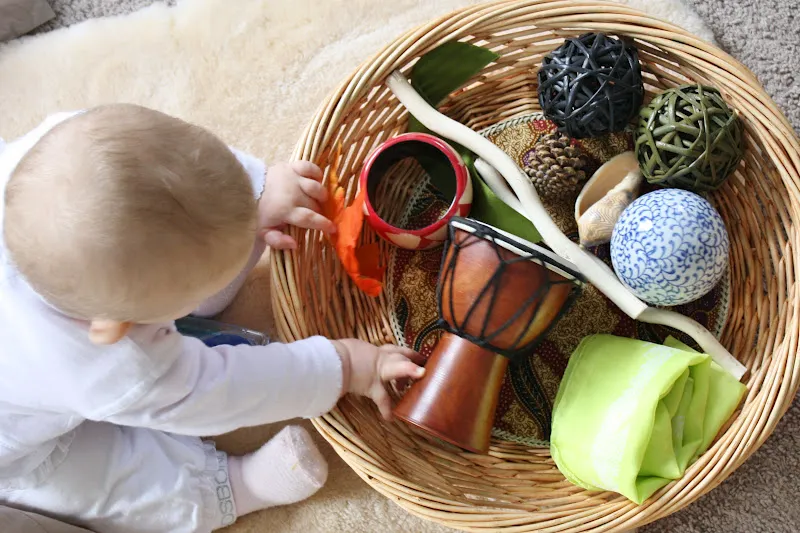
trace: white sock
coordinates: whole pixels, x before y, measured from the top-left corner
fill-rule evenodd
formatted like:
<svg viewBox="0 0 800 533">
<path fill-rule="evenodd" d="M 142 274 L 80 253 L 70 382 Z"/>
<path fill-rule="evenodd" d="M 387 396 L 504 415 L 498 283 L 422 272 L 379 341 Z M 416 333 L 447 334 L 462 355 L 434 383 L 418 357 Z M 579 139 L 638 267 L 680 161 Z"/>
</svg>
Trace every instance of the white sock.
<svg viewBox="0 0 800 533">
<path fill-rule="evenodd" d="M 306 430 L 299 426 L 287 426 L 254 453 L 239 457 L 229 457 L 229 471 L 235 506 L 238 516 L 269 507 L 294 503 L 304 500 L 318 491 L 326 482 L 328 471 L 328 465 Z"/>
</svg>

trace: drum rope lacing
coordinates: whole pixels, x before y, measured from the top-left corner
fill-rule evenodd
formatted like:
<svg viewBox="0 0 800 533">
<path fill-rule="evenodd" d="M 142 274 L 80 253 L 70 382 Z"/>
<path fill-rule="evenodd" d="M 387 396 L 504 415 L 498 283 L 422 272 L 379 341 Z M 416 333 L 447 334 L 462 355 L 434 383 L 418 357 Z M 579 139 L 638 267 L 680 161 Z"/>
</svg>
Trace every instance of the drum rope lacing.
<svg viewBox="0 0 800 533">
<path fill-rule="evenodd" d="M 569 309 L 581 288 L 576 282 L 580 276 L 566 277 L 556 273 L 559 279 L 554 279 L 548 265 L 552 260 L 544 251 L 538 250 L 534 246 L 515 241 L 485 225 L 460 218 L 453 219 L 470 226 L 471 233 L 466 238 L 459 240 L 456 236 L 457 229 L 452 223 L 449 228 L 449 234 L 440 269 L 440 279 L 436 291 L 439 318 L 437 326 L 478 346 L 511 359 L 525 354 L 537 343 L 546 336 L 546 330 L 531 341 L 523 343 L 528 330 L 524 327 L 510 345 L 503 349 L 492 342 L 525 315 L 530 322 L 536 317 L 548 291 L 554 286 L 568 284 L 574 286 L 563 307 L 547 329 L 557 322 L 557 318 Z M 482 241 L 490 242 L 499 262 L 495 271 L 481 290 L 481 296 L 472 302 L 460 323 L 453 312 L 445 313 L 443 293 L 446 286 L 449 297 L 446 302 L 450 310 L 455 309 L 454 295 L 457 291 L 455 284 L 455 273 L 460 250 Z M 490 311 L 495 303 L 508 267 L 523 261 L 534 261 L 547 270 L 548 275 L 543 278 L 541 286 L 519 306 L 515 313 L 493 332 L 487 332 L 492 315 Z M 489 298 L 480 329 L 480 336 L 475 336 L 466 332 L 467 326 L 477 309 L 485 305 Z M 523 253 L 507 259 L 510 252 L 498 242 L 505 242 Z M 453 327 L 445 320 L 445 316 L 451 317 Z M 558 264 L 558 270 L 564 270 L 564 265 Z"/>
</svg>

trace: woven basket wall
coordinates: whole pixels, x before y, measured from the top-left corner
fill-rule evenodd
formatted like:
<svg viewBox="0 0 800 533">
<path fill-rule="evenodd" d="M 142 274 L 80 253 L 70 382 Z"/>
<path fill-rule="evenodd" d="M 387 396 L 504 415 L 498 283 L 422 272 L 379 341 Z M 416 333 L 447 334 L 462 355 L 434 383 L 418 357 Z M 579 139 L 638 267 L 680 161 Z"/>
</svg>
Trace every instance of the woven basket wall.
<svg viewBox="0 0 800 533">
<path fill-rule="evenodd" d="M 792 401 L 800 381 L 798 349 L 800 295 L 795 280 L 800 264 L 800 235 L 792 220 L 800 220 L 800 146 L 795 132 L 749 70 L 729 56 L 679 28 L 620 5 L 595 1 L 511 0 L 467 8 L 406 33 L 348 77 L 320 108 L 297 146 L 295 157 L 320 162 L 326 171 L 331 151 L 341 141 L 345 154 L 341 175 L 350 201 L 356 192 L 357 176 L 365 156 L 380 142 L 405 130 L 407 115 L 382 82 L 397 67 L 407 71 L 418 57 L 446 40 L 460 39 L 493 49 L 502 55 L 474 84 L 452 96 L 443 107 L 446 113 L 476 130 L 538 109 L 536 72 L 543 55 L 560 44 L 564 38 L 595 30 L 635 38 L 646 82 L 646 102 L 662 89 L 691 81 L 714 85 L 741 114 L 746 130 L 747 155 L 736 174 L 712 198 L 731 232 L 732 310 L 721 341 L 749 368 L 746 402 L 712 448 L 687 470 L 687 474 L 638 507 L 611 493 L 589 493 L 567 483 L 555 467 L 548 451 L 495 440 L 488 455 L 471 455 L 431 440 L 399 423 L 383 423 L 369 402 L 345 397 L 336 410 L 314 422 L 318 429 L 357 473 L 376 489 L 412 513 L 465 531 L 606 531 L 638 526 L 681 509 L 723 481 L 764 442 Z M 338 337 L 356 336 L 375 343 L 395 342 L 387 317 L 391 310 L 384 295 L 375 300 L 363 295 L 351 284 L 331 249 L 317 233 L 293 231 L 302 244 L 296 252 L 272 254 L 273 305 L 281 339 L 290 341 L 316 334 Z M 377 240 L 372 231 L 366 231 L 365 240 Z"/>
</svg>

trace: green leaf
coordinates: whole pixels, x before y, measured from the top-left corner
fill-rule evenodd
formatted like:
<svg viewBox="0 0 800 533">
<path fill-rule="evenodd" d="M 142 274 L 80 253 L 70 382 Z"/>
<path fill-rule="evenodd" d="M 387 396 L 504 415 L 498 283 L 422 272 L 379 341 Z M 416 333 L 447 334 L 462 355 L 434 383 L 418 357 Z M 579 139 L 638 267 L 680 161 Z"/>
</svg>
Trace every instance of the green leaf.
<svg viewBox="0 0 800 533">
<path fill-rule="evenodd" d="M 412 70 L 410 79 L 412 86 L 431 106 L 436 107 L 451 93 L 463 86 L 486 66 L 497 59 L 499 55 L 487 49 L 470 44 L 457 41 L 450 41 L 432 50 L 423 56 L 415 65 Z M 409 119 L 408 131 L 434 134 L 412 116 Z"/>
<path fill-rule="evenodd" d="M 484 48 L 457 41 L 450 41 L 425 54 L 413 67 L 411 75 L 411 84 L 420 95 L 434 108 L 451 93 L 465 84 L 488 64 L 497 59 L 498 55 Z M 455 185 L 449 177 L 450 173 L 448 164 L 442 160 L 419 156 L 418 161 L 431 178 L 432 184 L 448 198 L 453 198 L 456 192 Z M 415 117 L 410 116 L 408 131 L 431 134 L 435 134 L 419 122 Z"/>
<path fill-rule="evenodd" d="M 411 75 L 411 83 L 414 88 L 427 102 L 436 107 L 450 94 L 465 84 L 488 64 L 496 60 L 499 56 L 490 50 L 467 43 L 456 41 L 450 41 L 434 49 L 423 56 L 413 67 Z"/>
<path fill-rule="evenodd" d="M 453 170 L 449 163 L 439 157 L 430 157 L 425 154 L 420 154 L 415 157 L 430 178 L 432 184 L 449 201 L 455 198 L 457 188 L 457 184 L 453 178 Z"/>
<path fill-rule="evenodd" d="M 448 199 L 454 199 L 456 192 L 456 184 L 453 178 L 453 173 L 451 165 L 441 157 L 429 157 L 423 153 L 415 157 L 431 179 L 431 183 Z M 461 157 L 470 172 L 475 158 L 474 154 L 462 146 L 449 140 L 445 140 Z M 427 131 L 425 132 L 434 135 L 432 132 Z"/>
<path fill-rule="evenodd" d="M 415 90 L 431 105 L 436 107 L 450 94 L 464 85 L 487 65 L 500 57 L 490 50 L 467 43 L 456 41 L 450 41 L 425 54 L 415 65 L 411 73 L 411 83 Z M 533 224 L 497 197 L 478 175 L 474 168 L 475 154 L 462 146 L 445 139 L 459 154 L 469 170 L 473 185 L 473 205 L 469 216 L 535 243 L 541 241 L 541 237 Z M 455 195 L 455 183 L 449 178 L 453 171 L 445 161 L 435 158 L 419 157 L 418 161 L 431 178 L 432 184 L 450 199 Z M 408 131 L 436 135 L 412 116 L 409 119 Z"/>
<path fill-rule="evenodd" d="M 527 219 L 496 196 L 480 177 L 474 167 L 470 167 L 473 187 L 473 203 L 469 217 L 485 223 L 524 239 L 532 243 L 540 242 L 542 238 L 535 226 Z"/>
</svg>

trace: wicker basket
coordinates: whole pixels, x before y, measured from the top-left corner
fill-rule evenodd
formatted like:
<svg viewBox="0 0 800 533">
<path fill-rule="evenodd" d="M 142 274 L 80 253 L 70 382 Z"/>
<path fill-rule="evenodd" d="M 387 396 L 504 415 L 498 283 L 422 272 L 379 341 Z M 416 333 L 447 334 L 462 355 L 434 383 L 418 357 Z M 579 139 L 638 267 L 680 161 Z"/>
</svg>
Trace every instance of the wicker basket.
<svg viewBox="0 0 800 533">
<path fill-rule="evenodd" d="M 502 55 L 475 83 L 452 96 L 443 107 L 446 113 L 476 130 L 538 109 L 536 70 L 544 54 L 559 45 L 563 38 L 592 30 L 633 37 L 640 51 L 648 102 L 659 90 L 692 81 L 718 86 L 729 103 L 740 111 L 745 125 L 747 154 L 735 176 L 712 198 L 725 219 L 731 236 L 731 312 L 721 340 L 749 369 L 746 401 L 716 442 L 681 478 L 638 507 L 613 493 L 588 493 L 569 484 L 555 467 L 548 450 L 495 440 L 488 455 L 467 454 L 414 432 L 401 423 L 383 424 L 368 401 L 346 397 L 335 410 L 314 424 L 350 466 L 374 488 L 414 514 L 464 531 L 606 531 L 638 526 L 677 511 L 721 483 L 766 440 L 793 399 L 800 383 L 798 352 L 800 294 L 794 277 L 800 263 L 800 235 L 791 220 L 800 220 L 800 145 L 793 129 L 748 69 L 721 51 L 681 29 L 620 5 L 595 1 L 509 0 L 466 8 L 403 35 L 348 77 L 320 108 L 297 146 L 295 157 L 326 163 L 333 148 L 341 141 L 346 151 L 341 174 L 350 200 L 355 193 L 357 175 L 364 158 L 377 144 L 404 130 L 408 116 L 382 82 L 395 68 L 407 71 L 418 57 L 446 40 L 460 39 L 491 48 Z M 360 293 L 349 281 L 333 252 L 317 233 L 294 232 L 301 244 L 297 252 L 272 254 L 273 305 L 281 339 L 290 341 L 316 334 L 338 337 L 354 336 L 377 343 L 395 342 L 388 318 L 391 310 L 384 296 L 372 299 Z M 363 238 L 374 241 L 371 231 Z"/>
</svg>

